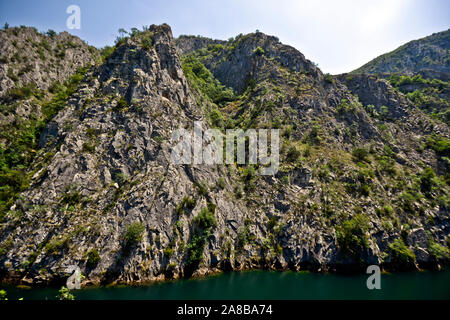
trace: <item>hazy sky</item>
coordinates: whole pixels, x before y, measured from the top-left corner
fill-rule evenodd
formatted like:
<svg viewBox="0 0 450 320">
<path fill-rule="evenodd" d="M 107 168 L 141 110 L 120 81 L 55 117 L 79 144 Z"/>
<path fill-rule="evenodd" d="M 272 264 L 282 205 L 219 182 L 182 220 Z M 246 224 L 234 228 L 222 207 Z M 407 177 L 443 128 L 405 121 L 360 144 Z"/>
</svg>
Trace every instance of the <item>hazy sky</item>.
<svg viewBox="0 0 450 320">
<path fill-rule="evenodd" d="M 34 26 L 41 31 L 52 29 L 59 32 L 66 30 L 79 36 L 90 44 L 99 47 L 113 44 L 119 28 L 141 27 L 145 25 L 167 23 L 171 26 L 174 36 L 185 34 L 201 35 L 213 38 L 227 39 L 238 34 L 253 32 L 257 29 L 267 34 L 276 35 L 282 42 L 293 46 L 303 53 L 307 58 L 317 63 L 322 70 L 333 74 L 351 71 L 379 55 L 390 51 L 411 40 L 423 37 L 450 28 L 450 0 L 327 0 L 309 1 L 279 0 L 274 1 L 258 0 L 233 0 L 229 1 L 199 0 L 148 1 L 140 0 L 112 1 L 100 0 L 45 0 L 35 1 L 13 0 L 0 0 L 0 24 L 7 22 L 12 26 L 23 25 Z M 81 30 L 68 30 L 66 26 L 67 13 L 66 8 L 73 3 L 81 8 Z"/>
</svg>

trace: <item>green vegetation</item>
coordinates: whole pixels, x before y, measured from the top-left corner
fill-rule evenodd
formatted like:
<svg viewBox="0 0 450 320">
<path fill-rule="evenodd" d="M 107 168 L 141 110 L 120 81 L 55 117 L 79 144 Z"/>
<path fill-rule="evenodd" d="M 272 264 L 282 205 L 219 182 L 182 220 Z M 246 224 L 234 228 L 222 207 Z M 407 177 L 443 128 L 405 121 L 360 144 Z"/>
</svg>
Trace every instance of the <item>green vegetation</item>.
<svg viewBox="0 0 450 320">
<path fill-rule="evenodd" d="M 199 194 L 199 195 L 204 196 L 206 196 L 208 193 L 208 188 L 204 182 L 194 182 L 194 186 L 196 187 Z"/>
<path fill-rule="evenodd" d="M 28 169 L 34 158 L 39 147 L 39 138 L 42 131 L 46 124 L 64 107 L 69 96 L 73 94 L 84 76 L 87 68 L 78 70 L 78 72 L 62 85 L 57 83 L 53 84 L 48 90 L 52 95 L 49 100 L 43 100 L 43 93 L 33 85 L 25 85 L 24 87 L 12 89 L 14 90 L 6 95 L 15 99 L 31 99 L 31 103 L 41 105 L 42 119 L 36 117 L 32 117 L 28 120 L 17 118 L 13 125 L 6 128 L 0 132 L 0 140 L 10 142 L 6 145 L 0 144 L 0 218 L 4 215 L 6 210 L 13 204 L 19 193 L 28 187 L 31 174 Z"/>
<path fill-rule="evenodd" d="M 437 154 L 438 155 L 442 157 L 450 157 L 450 139 L 433 134 L 427 138 L 426 145 L 429 148 L 433 149 Z"/>
<path fill-rule="evenodd" d="M 450 252 L 449 248 L 443 246 L 436 242 L 432 240 L 430 240 L 428 246 L 428 251 L 431 256 L 438 260 L 445 259 L 449 259 L 450 257 Z"/>
<path fill-rule="evenodd" d="M 401 268 L 410 267 L 414 264 L 415 260 L 415 256 L 413 252 L 406 246 L 401 238 L 397 238 L 390 244 L 389 245 L 390 252 L 392 260 L 391 262 L 396 266 Z"/>
<path fill-rule="evenodd" d="M 214 212 L 209 212 L 211 211 L 207 208 L 203 208 L 199 213 L 193 220 L 194 223 L 199 227 L 204 230 L 208 230 L 214 228 L 217 224 L 216 220 L 214 216 Z"/>
<path fill-rule="evenodd" d="M 349 220 L 345 221 L 340 225 L 336 227 L 336 236 L 338 244 L 343 253 L 351 257 L 356 260 L 360 255 L 361 251 L 365 249 L 368 245 L 368 237 L 367 233 L 369 226 L 369 221 L 368 217 L 361 214 L 357 214 Z"/>
<path fill-rule="evenodd" d="M 195 207 L 196 203 L 196 200 L 188 196 L 184 196 L 179 204 L 176 206 L 175 211 L 178 215 L 179 215 L 184 212 L 188 212 L 186 211 L 191 210 Z"/>
<path fill-rule="evenodd" d="M 448 99 L 448 91 L 450 88 L 450 82 L 446 82 L 438 79 L 425 79 L 420 74 L 413 76 L 402 75 L 396 74 L 392 74 L 390 78 L 390 82 L 392 86 L 407 95 L 408 98 L 417 106 L 422 110 L 436 118 L 450 125 L 450 103 Z"/>
<path fill-rule="evenodd" d="M 438 183 L 436 176 L 432 168 L 428 167 L 423 170 L 423 171 L 420 177 L 420 182 L 421 192 L 425 195 L 429 197 L 431 197 L 431 195 Z"/>
<path fill-rule="evenodd" d="M 246 246 L 245 245 L 255 240 L 256 237 L 255 236 L 251 234 L 249 226 L 249 221 L 246 221 L 246 222 L 243 227 L 238 233 L 237 238 L 237 246 L 236 246 L 238 250 L 242 249 Z"/>
<path fill-rule="evenodd" d="M 126 232 L 124 236 L 124 240 L 125 246 L 126 248 L 130 248 L 137 245 L 142 239 L 143 232 L 145 231 L 145 226 L 140 222 L 135 222 L 130 225 L 127 228 Z"/>
<path fill-rule="evenodd" d="M 169 258 L 172 257 L 175 252 L 175 249 L 169 246 L 167 247 L 163 250 L 164 255 Z"/>
<path fill-rule="evenodd" d="M 89 251 L 87 257 L 87 266 L 91 268 L 95 268 L 101 259 L 97 249 L 94 248 Z"/>
<path fill-rule="evenodd" d="M 354 148 L 352 151 L 352 155 L 355 162 L 370 162 L 368 158 L 369 152 L 364 148 Z"/>
<path fill-rule="evenodd" d="M 221 105 L 227 102 L 235 100 L 233 90 L 222 85 L 202 63 L 195 56 L 191 55 L 183 58 L 182 63 L 183 70 L 190 83 L 193 87 L 197 89 L 210 99 L 213 102 L 219 105 Z"/>
<path fill-rule="evenodd" d="M 187 251 L 187 265 L 193 268 L 197 267 L 199 263 L 203 260 L 203 253 L 206 241 L 210 234 L 212 229 L 216 227 L 217 223 L 214 215 L 214 211 L 215 205 L 209 204 L 208 208 L 203 208 L 197 216 L 193 220 L 195 228 L 194 234 L 192 236 L 190 242 L 186 245 Z"/>
<path fill-rule="evenodd" d="M 195 233 L 191 238 L 190 242 L 186 246 L 188 254 L 187 258 L 187 262 L 186 260 L 188 266 L 196 267 L 203 259 L 203 253 L 206 242 L 206 236 L 198 233 Z"/>
<path fill-rule="evenodd" d="M 59 291 L 59 295 L 58 293 L 57 298 L 60 300 L 75 300 L 75 296 L 74 295 L 70 293 L 70 291 L 67 287 L 63 286 Z"/>
<path fill-rule="evenodd" d="M 56 256 L 61 254 L 63 250 L 64 250 L 68 249 L 70 240 L 68 236 L 60 236 L 56 238 L 55 238 L 48 242 L 45 246 L 45 252 L 50 255 Z"/>
<path fill-rule="evenodd" d="M 248 192 L 254 191 L 255 188 L 256 172 L 255 168 L 253 166 L 249 165 L 249 166 L 244 167 L 241 172 L 241 179 L 244 184 L 244 189 L 247 193 Z"/>
<path fill-rule="evenodd" d="M 328 83 L 334 83 L 334 80 L 331 74 L 327 73 L 324 75 L 325 82 L 326 81 Z"/>
<path fill-rule="evenodd" d="M 295 146 L 291 146 L 288 151 L 286 156 L 286 160 L 290 162 L 296 162 L 301 155 L 301 153 Z"/>
<path fill-rule="evenodd" d="M 225 179 L 223 177 L 219 177 L 217 183 L 217 187 L 221 190 L 223 190 L 225 188 L 226 184 Z"/>
<path fill-rule="evenodd" d="M 429 69 L 440 70 L 444 66 L 448 67 L 448 57 L 445 53 L 447 48 L 449 30 L 436 33 L 426 37 L 409 42 L 388 53 L 379 56 L 351 73 L 392 73 L 396 72 L 407 73 L 412 73 L 417 72 L 421 69 Z"/>
<path fill-rule="evenodd" d="M 336 109 L 336 110 L 338 114 L 350 113 L 356 110 L 356 105 L 348 100 L 349 99 L 342 99 L 338 105 Z"/>
<path fill-rule="evenodd" d="M 76 205 L 80 202 L 82 198 L 81 193 L 74 189 L 76 188 L 73 187 L 71 187 L 67 189 L 62 198 L 61 202 L 66 204 L 75 206 Z"/>
<path fill-rule="evenodd" d="M 264 51 L 259 45 L 253 52 L 255 55 L 260 56 L 264 55 L 265 52 Z"/>
</svg>

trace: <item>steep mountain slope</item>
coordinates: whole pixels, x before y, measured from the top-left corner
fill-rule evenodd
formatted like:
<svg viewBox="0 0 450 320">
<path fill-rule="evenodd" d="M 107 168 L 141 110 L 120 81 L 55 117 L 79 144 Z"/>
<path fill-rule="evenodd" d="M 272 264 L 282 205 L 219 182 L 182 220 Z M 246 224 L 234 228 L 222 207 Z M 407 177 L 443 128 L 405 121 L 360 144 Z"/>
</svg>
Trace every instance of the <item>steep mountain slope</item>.
<svg viewBox="0 0 450 320">
<path fill-rule="evenodd" d="M 65 32 L 58 34 L 49 30 L 48 35 L 38 33 L 35 28 L 22 27 L 0 30 L 0 181 L 0 213 L 4 211 L 11 206 L 19 193 L 29 186 L 30 173 L 28 169 L 39 148 L 39 137 L 42 130 L 50 119 L 63 107 L 66 100 L 74 91 L 87 67 L 100 61 L 100 54 L 96 48 L 88 46 L 80 39 Z"/>
<path fill-rule="evenodd" d="M 385 81 L 359 78 L 362 104 L 339 79 L 326 76 L 294 48 L 281 44 L 277 38 L 258 33 L 242 35 L 228 41 L 218 41 L 186 36 L 174 40 L 169 25 L 153 26 L 119 40 L 110 56 L 101 63 L 86 70 L 55 116 L 51 117 L 40 135 L 40 149 L 26 171 L 32 175 L 30 184 L 2 214 L 0 241 L 0 268 L 2 281 L 20 281 L 37 284 L 64 280 L 67 266 L 78 265 L 86 279 L 83 283 L 136 282 L 205 274 L 210 272 L 256 268 L 331 270 L 347 270 L 378 262 L 391 269 L 413 269 L 422 266 L 435 267 L 448 261 L 449 216 L 448 211 L 448 179 L 449 133 L 447 125 L 424 114 Z M 260 165 L 177 165 L 170 159 L 174 144 L 170 137 L 177 128 L 193 129 L 194 121 L 203 121 L 204 128 L 280 129 L 280 171 L 274 176 L 257 175 Z"/>
<path fill-rule="evenodd" d="M 390 73 L 399 72 L 407 74 L 414 74 L 426 69 L 430 69 L 437 72 L 450 73 L 450 28 L 449 30 L 433 34 L 424 38 L 409 42 L 393 51 L 378 57 L 352 72 L 353 73 Z"/>
<path fill-rule="evenodd" d="M 15 87 L 21 87 L 32 82 L 39 89 L 46 90 L 56 81 L 61 82 L 76 72 L 78 68 L 94 63 L 94 59 L 99 57 L 96 48 L 89 46 L 77 37 L 65 32 L 57 34 L 50 31 L 48 36 L 38 32 L 35 28 L 27 27 L 22 27 L 18 28 L 11 28 L 4 30 L 0 30 L 0 50 L 1 54 L 0 59 L 0 96 L 4 95 L 8 89 Z"/>
</svg>

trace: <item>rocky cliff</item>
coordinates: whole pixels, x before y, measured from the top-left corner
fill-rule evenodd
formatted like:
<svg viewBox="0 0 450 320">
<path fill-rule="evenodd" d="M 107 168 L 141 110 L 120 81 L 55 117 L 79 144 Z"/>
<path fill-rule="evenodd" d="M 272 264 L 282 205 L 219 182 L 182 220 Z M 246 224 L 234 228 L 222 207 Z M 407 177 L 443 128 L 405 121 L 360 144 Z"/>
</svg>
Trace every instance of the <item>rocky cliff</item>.
<svg viewBox="0 0 450 320">
<path fill-rule="evenodd" d="M 14 157 L 22 142 L 6 135 L 2 155 L 2 204 L 0 246 L 1 280 L 40 284 L 61 281 L 69 264 L 80 267 L 85 278 L 84 283 L 137 282 L 206 274 L 211 272 L 257 268 L 331 270 L 355 270 L 369 264 L 381 264 L 393 270 L 437 266 L 448 261 L 449 230 L 448 183 L 449 130 L 445 123 L 427 116 L 401 93 L 394 90 L 389 83 L 366 76 L 349 79 L 325 75 L 294 48 L 281 44 L 278 39 L 258 32 L 223 41 L 192 37 L 173 39 L 170 27 L 153 25 L 118 41 L 112 52 L 68 81 L 59 100 L 49 94 L 50 101 L 39 101 L 40 90 L 29 93 L 47 111 L 44 124 L 36 129 L 26 168 L 15 166 Z M 178 128 L 193 129 L 194 121 L 202 121 L 204 128 L 280 129 L 280 169 L 275 176 L 257 175 L 259 165 L 237 165 L 175 164 L 170 157 L 173 149 L 172 133 Z M 5 114 L 13 111 L 17 98 L 3 99 Z M 11 177 L 18 171 L 25 177 L 18 182 Z"/>
</svg>

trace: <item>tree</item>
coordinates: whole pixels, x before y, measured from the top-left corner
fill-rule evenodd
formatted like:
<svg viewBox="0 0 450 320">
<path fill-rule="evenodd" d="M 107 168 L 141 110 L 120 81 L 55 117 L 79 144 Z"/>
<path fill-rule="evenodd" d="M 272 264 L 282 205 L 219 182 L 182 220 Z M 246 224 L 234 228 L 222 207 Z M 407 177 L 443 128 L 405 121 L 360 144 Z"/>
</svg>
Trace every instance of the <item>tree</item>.
<svg viewBox="0 0 450 320">
<path fill-rule="evenodd" d="M 56 35 L 56 32 L 54 30 L 50 29 L 46 32 L 46 34 L 47 36 L 52 37 Z"/>
<path fill-rule="evenodd" d="M 5 21 L 4 28 L 6 31 L 9 27 L 9 24 L 6 22 Z"/>
</svg>

